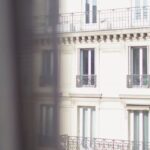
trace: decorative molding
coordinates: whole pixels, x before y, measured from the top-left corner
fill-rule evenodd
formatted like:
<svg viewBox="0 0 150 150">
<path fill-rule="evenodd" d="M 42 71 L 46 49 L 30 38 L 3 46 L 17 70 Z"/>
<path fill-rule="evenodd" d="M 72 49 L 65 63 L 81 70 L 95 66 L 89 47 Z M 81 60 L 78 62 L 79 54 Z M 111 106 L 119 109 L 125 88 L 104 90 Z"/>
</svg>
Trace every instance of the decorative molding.
<svg viewBox="0 0 150 150">
<path fill-rule="evenodd" d="M 64 44 L 71 44 L 75 43 L 76 44 L 81 43 L 79 44 L 84 43 L 91 43 L 108 42 L 113 42 L 130 41 L 134 41 L 145 40 L 150 39 L 150 33 L 148 32 L 135 32 L 127 33 L 119 32 L 121 33 L 116 33 L 112 34 L 114 33 L 100 34 L 100 35 L 96 33 L 94 34 L 87 35 L 87 33 L 85 34 L 80 35 L 80 36 L 78 35 L 76 36 L 71 34 L 67 36 L 66 37 L 64 33 L 64 36 L 60 36 L 59 39 L 60 37 L 60 42 L 62 42 Z"/>
<path fill-rule="evenodd" d="M 89 94 L 85 93 L 85 94 L 74 93 L 70 93 L 69 96 L 72 98 L 101 98 L 102 96 L 102 94 Z"/>
</svg>

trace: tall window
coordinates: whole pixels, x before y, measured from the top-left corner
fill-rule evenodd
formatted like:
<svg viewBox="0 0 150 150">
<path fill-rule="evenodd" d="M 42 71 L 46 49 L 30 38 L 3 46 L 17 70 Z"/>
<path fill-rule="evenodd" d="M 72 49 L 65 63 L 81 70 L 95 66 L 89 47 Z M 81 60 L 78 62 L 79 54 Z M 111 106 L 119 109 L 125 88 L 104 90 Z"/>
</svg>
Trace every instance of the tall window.
<svg viewBox="0 0 150 150">
<path fill-rule="evenodd" d="M 95 58 L 94 53 L 94 49 L 81 49 L 80 52 L 80 74 L 83 75 L 94 75 L 95 73 L 95 69 L 94 56 Z"/>
<path fill-rule="evenodd" d="M 137 150 L 144 149 L 142 150 L 146 150 L 148 149 L 149 133 L 149 112 L 147 111 L 130 111 L 129 114 L 130 114 L 129 116 L 129 120 L 130 124 L 129 127 L 130 131 L 129 136 L 130 134 L 130 140 L 135 142 L 133 144 L 133 149 Z"/>
<path fill-rule="evenodd" d="M 40 122 L 40 144 L 43 145 L 49 145 L 53 143 L 54 142 L 52 140 L 54 135 L 53 130 L 54 132 L 53 119 L 54 119 L 53 116 L 54 115 L 53 112 L 54 112 L 53 107 L 54 106 L 50 105 L 43 104 L 42 106 L 41 104 L 40 111 L 40 117 L 41 115 L 40 119 L 41 117 Z"/>
<path fill-rule="evenodd" d="M 148 4 L 148 0 L 134 0 L 135 2 L 134 1 L 135 13 L 135 19 L 138 20 L 143 19 L 147 19 L 148 15 L 148 9 L 147 8 Z"/>
<path fill-rule="evenodd" d="M 150 83 L 149 79 L 148 70 L 148 62 L 147 58 L 148 54 L 147 47 L 131 47 L 130 54 L 130 67 L 129 65 L 130 71 L 130 76 L 129 76 L 131 84 L 135 86 L 149 86 L 149 81 Z"/>
<path fill-rule="evenodd" d="M 42 53 L 42 60 L 41 71 L 40 82 L 40 86 L 48 86 L 52 84 L 53 78 L 53 55 L 52 51 L 48 50 L 43 50 Z"/>
<path fill-rule="evenodd" d="M 79 116 L 78 114 L 79 120 L 78 118 L 79 124 L 78 122 L 79 132 L 79 136 L 85 138 L 83 137 L 94 138 L 95 136 L 96 130 L 95 126 L 96 122 L 96 118 L 95 107 L 80 107 L 78 108 L 78 112 Z"/>
<path fill-rule="evenodd" d="M 85 22 L 88 23 L 96 23 L 97 21 L 97 0 L 85 0 Z"/>
<path fill-rule="evenodd" d="M 92 49 L 80 49 L 80 64 L 79 69 L 80 67 L 80 75 L 77 76 L 77 82 L 78 86 L 95 86 L 95 79 L 96 81 L 95 77 L 96 79 L 95 72 L 95 53 L 94 49 L 90 48 Z"/>
</svg>

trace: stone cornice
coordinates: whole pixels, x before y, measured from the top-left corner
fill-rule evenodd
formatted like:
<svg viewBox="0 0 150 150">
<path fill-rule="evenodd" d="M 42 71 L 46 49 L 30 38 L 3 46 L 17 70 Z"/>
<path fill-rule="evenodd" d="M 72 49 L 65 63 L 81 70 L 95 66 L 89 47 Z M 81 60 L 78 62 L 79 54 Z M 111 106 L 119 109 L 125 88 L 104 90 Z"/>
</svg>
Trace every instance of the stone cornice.
<svg viewBox="0 0 150 150">
<path fill-rule="evenodd" d="M 145 28 L 141 29 L 135 29 L 117 30 L 106 31 L 88 32 L 84 32 L 72 33 L 68 33 L 58 34 L 60 43 L 64 44 L 83 43 L 93 43 L 98 42 L 96 43 L 103 42 L 112 42 L 129 41 L 133 41 L 146 40 L 150 38 L 150 28 Z"/>
</svg>

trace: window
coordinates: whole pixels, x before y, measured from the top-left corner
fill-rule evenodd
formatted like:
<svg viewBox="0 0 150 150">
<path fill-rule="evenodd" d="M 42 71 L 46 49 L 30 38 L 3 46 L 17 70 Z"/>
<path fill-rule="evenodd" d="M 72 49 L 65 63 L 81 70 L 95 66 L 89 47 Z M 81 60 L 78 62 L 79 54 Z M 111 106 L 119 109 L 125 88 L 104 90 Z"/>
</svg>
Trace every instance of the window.
<svg viewBox="0 0 150 150">
<path fill-rule="evenodd" d="M 134 141 L 133 144 L 133 149 L 138 150 L 142 149 L 144 150 L 148 150 L 149 133 L 149 111 L 144 111 L 146 110 L 142 111 L 134 110 L 135 111 L 130 110 L 132 111 L 129 111 L 129 123 L 130 121 L 129 127 L 130 131 L 129 136 L 130 134 L 130 140 L 133 141 Z"/>
<path fill-rule="evenodd" d="M 85 0 L 85 21 L 87 24 L 90 23 L 96 23 L 97 21 L 97 1 L 95 0 Z"/>
<path fill-rule="evenodd" d="M 78 114 L 79 120 L 78 118 L 79 124 L 78 122 L 79 130 L 79 136 L 85 138 L 83 137 L 93 138 L 95 137 L 95 133 L 96 133 L 95 129 L 96 119 L 95 107 L 78 107 L 78 112 L 79 116 Z"/>
<path fill-rule="evenodd" d="M 43 104 L 42 106 L 41 104 L 40 111 L 40 119 L 41 117 L 40 122 L 40 144 L 43 145 L 49 145 L 53 143 L 53 137 L 54 135 L 53 130 L 54 132 L 53 123 L 54 123 L 53 120 L 53 114 L 54 116 L 53 111 L 54 113 L 53 107 L 54 106 L 50 105 Z"/>
<path fill-rule="evenodd" d="M 92 49 L 80 49 L 80 63 L 79 67 L 80 71 L 80 75 L 77 76 L 77 85 L 78 87 L 85 86 L 96 86 L 96 85 L 95 81 L 96 83 L 95 68 L 95 53 L 94 49 L 90 48 Z"/>
<path fill-rule="evenodd" d="M 130 60 L 129 66 L 130 70 L 129 69 L 130 75 L 128 77 L 128 81 L 129 87 L 135 86 L 136 87 L 149 87 L 150 83 L 150 79 L 148 73 L 148 52 L 147 47 L 143 47 L 145 46 L 141 47 L 131 47 L 130 52 L 130 56 L 129 60 Z"/>
<path fill-rule="evenodd" d="M 135 2 L 134 1 L 135 5 L 134 3 L 135 9 L 135 19 L 138 20 L 143 19 L 147 19 L 148 15 L 148 11 L 147 7 L 148 5 L 148 1 L 146 0 L 134 0 Z"/>
<path fill-rule="evenodd" d="M 52 84 L 53 78 L 53 55 L 52 51 L 48 50 L 43 50 L 42 53 L 42 62 L 41 71 L 40 82 L 40 86 L 48 86 Z"/>
</svg>

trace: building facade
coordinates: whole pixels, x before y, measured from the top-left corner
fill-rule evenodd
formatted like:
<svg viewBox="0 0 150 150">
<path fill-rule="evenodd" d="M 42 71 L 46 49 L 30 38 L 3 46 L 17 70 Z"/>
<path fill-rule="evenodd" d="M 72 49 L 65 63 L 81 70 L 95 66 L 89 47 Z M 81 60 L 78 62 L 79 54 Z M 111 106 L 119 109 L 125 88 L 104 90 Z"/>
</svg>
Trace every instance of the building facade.
<svg viewBox="0 0 150 150">
<path fill-rule="evenodd" d="M 60 135 L 67 135 L 73 137 L 104 139 L 124 140 L 129 142 L 135 141 L 129 149 L 137 149 L 146 150 L 150 148 L 149 144 L 150 138 L 150 59 L 150 0 L 121 0 L 123 1 L 114 0 L 111 2 L 108 0 L 78 0 L 74 1 L 66 0 L 59 3 L 59 19 L 57 27 L 58 35 L 59 39 L 58 43 L 59 51 L 59 65 L 60 77 L 59 94 L 60 98 L 59 105 L 59 114 Z M 53 106 L 53 101 L 51 97 L 51 90 L 53 70 L 53 51 L 51 47 L 51 41 L 48 34 L 51 30 L 49 26 L 50 21 L 48 15 L 50 11 L 49 1 L 45 2 L 38 0 L 36 2 L 35 25 L 34 29 L 36 35 L 34 47 L 33 58 L 34 77 L 33 82 L 34 88 L 33 88 L 36 117 L 35 121 L 36 126 L 35 133 L 36 137 L 35 146 L 38 149 L 44 149 L 48 148 L 47 144 L 52 134 Z M 82 142 L 82 149 L 87 148 Z M 37 138 L 39 134 L 42 138 Z M 124 149 L 120 147 L 115 149 Z"/>
</svg>

